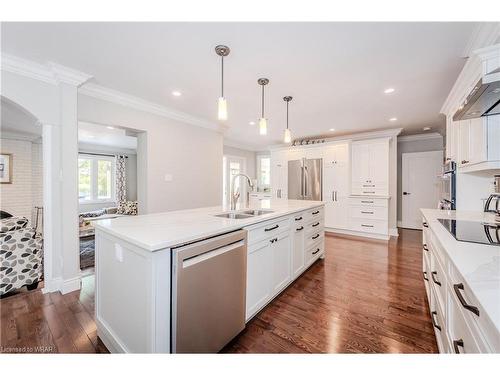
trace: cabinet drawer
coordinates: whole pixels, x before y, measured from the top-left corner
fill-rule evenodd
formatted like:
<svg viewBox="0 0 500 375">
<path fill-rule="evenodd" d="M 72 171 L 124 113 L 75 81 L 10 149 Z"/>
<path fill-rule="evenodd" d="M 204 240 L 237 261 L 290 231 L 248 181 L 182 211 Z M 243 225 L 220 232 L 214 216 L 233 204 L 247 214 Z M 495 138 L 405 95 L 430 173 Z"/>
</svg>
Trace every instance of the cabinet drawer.
<svg viewBox="0 0 500 375">
<path fill-rule="evenodd" d="M 388 234 L 388 221 L 376 220 L 351 218 L 351 224 L 350 226 L 352 230 L 357 231 L 372 233 L 383 234 Z"/>
<path fill-rule="evenodd" d="M 353 205 L 367 207 L 388 207 L 388 199 L 380 198 L 357 197 L 356 197 L 350 197 L 349 200 L 350 205 Z"/>
<path fill-rule="evenodd" d="M 388 188 L 386 187 L 369 187 L 353 186 L 352 189 L 352 194 L 356 195 L 369 196 L 381 196 L 388 195 Z"/>
<path fill-rule="evenodd" d="M 449 353 L 450 349 L 449 340 L 447 333 L 446 319 L 438 303 L 437 304 L 435 293 L 431 288 L 431 296 L 429 305 L 431 317 L 432 325 L 433 325 L 436 338 L 440 354 L 441 353 Z"/>
<path fill-rule="evenodd" d="M 350 206 L 350 217 L 352 218 L 367 219 L 388 220 L 388 211 L 387 207 L 380 207 L 374 206 L 370 207 L 362 206 Z"/>
<path fill-rule="evenodd" d="M 489 352 L 500 352 L 500 336 L 493 323 L 482 309 L 477 299 L 456 269 L 452 265 L 450 268 L 450 284 L 449 289 L 456 307 L 461 313 L 471 330 L 478 343 L 483 343 Z"/>
<path fill-rule="evenodd" d="M 304 218 L 306 222 L 309 222 L 314 220 L 318 221 L 318 220 L 322 221 L 324 217 L 324 207 L 318 207 L 305 212 Z"/>
<path fill-rule="evenodd" d="M 323 231 L 324 227 L 324 222 L 321 217 L 320 219 L 311 221 L 307 224 L 305 226 L 306 232 L 306 236 L 307 236 L 311 235 L 320 231 Z"/>
<path fill-rule="evenodd" d="M 447 278 L 445 273 L 439 262 L 436 259 L 433 253 L 431 251 L 431 258 L 429 279 L 429 283 L 432 289 L 434 290 L 436 299 L 441 311 L 445 312 L 446 304 Z"/>
<path fill-rule="evenodd" d="M 305 261 L 306 267 L 310 265 L 324 253 L 324 240 L 319 241 L 321 242 L 316 243 L 312 246 L 306 248 Z"/>
<path fill-rule="evenodd" d="M 324 232 L 322 228 L 320 231 L 312 232 L 308 234 L 307 235 L 305 239 L 305 248 L 308 248 L 322 241 L 324 241 Z"/>
<path fill-rule="evenodd" d="M 248 227 L 248 244 L 250 245 L 274 236 L 278 233 L 289 230 L 290 226 L 290 218 L 289 217 L 276 220 L 271 220 L 267 222 L 257 224 L 256 226 Z"/>
<path fill-rule="evenodd" d="M 450 331 L 450 341 L 451 353 L 461 354 L 466 353 L 479 353 L 483 352 L 474 338 L 474 335 L 467 325 L 461 311 L 461 307 L 452 299 L 453 302 L 450 303 L 451 322 Z"/>
</svg>

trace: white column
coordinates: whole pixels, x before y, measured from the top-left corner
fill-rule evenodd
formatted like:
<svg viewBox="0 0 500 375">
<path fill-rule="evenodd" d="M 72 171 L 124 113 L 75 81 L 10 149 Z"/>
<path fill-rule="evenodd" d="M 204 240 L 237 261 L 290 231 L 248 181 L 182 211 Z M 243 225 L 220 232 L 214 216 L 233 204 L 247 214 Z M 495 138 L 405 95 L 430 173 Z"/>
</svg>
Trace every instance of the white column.
<svg viewBox="0 0 500 375">
<path fill-rule="evenodd" d="M 43 172 L 43 205 L 44 209 L 43 222 L 43 233 L 44 239 L 43 243 L 44 255 L 44 284 L 43 293 L 52 292 L 60 290 L 62 281 L 62 269 L 61 238 L 61 203 L 60 199 L 61 193 L 61 168 L 60 164 L 61 156 L 60 143 L 60 126 L 51 124 L 43 123 L 42 128 Z"/>
<path fill-rule="evenodd" d="M 62 158 L 61 163 L 62 184 L 61 189 L 61 216 L 63 219 L 61 223 L 61 232 L 62 260 L 63 264 L 62 275 L 62 284 L 60 289 L 63 294 L 80 289 L 79 245 L 78 228 L 78 134 L 77 101 L 77 86 L 65 82 L 59 84 L 60 92 L 60 109 L 61 141 L 60 146 Z"/>
</svg>

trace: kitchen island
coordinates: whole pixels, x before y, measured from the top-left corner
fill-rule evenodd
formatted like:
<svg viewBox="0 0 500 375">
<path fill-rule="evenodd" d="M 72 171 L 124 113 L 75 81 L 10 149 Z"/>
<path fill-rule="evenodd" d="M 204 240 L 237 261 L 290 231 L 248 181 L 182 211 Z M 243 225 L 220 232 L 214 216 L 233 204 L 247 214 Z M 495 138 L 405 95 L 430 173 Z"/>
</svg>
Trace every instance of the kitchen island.
<svg viewBox="0 0 500 375">
<path fill-rule="evenodd" d="M 241 269 L 235 271 L 227 267 L 212 273 L 213 277 L 205 277 L 207 290 L 184 291 L 188 298 L 199 294 L 202 301 L 213 294 L 214 305 L 219 305 L 221 300 L 208 285 L 225 272 L 230 276 L 243 278 L 243 292 L 242 325 L 256 314 L 319 258 L 324 256 L 324 221 L 323 202 L 295 200 L 263 200 L 247 209 L 236 209 L 237 217 L 228 214 L 225 207 L 212 207 L 102 220 L 96 226 L 96 319 L 98 335 L 111 352 L 128 352 L 132 353 L 197 351 L 196 343 L 184 350 L 179 350 L 179 334 L 175 332 L 183 325 L 178 323 L 179 317 L 205 312 L 194 308 L 178 316 L 176 312 L 184 300 L 179 301 L 180 295 L 177 289 L 176 268 L 178 264 L 176 255 L 180 249 L 187 248 L 243 233 L 237 244 L 244 246 Z M 202 261 L 186 259 L 184 263 L 190 262 L 198 267 Z M 206 319 L 210 318 L 211 306 L 206 309 Z M 223 291 L 229 295 L 234 292 L 229 289 Z M 204 319 L 195 317 L 195 324 Z M 218 327 L 217 333 L 226 327 Z M 203 289 L 205 285 L 195 284 Z"/>
<path fill-rule="evenodd" d="M 500 353 L 500 251 L 497 224 L 492 213 L 427 209 L 422 209 L 423 221 L 423 275 L 432 319 L 440 353 Z M 491 231 L 491 241 L 487 240 L 487 231 Z"/>
</svg>

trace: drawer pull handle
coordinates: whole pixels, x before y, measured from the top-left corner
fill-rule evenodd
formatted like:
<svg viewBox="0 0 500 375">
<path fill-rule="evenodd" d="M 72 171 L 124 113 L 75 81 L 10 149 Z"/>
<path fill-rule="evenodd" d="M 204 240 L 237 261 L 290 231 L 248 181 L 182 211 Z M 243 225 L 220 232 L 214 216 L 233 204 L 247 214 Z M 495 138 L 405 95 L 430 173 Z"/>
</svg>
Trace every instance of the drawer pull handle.
<svg viewBox="0 0 500 375">
<path fill-rule="evenodd" d="M 362 214 L 372 214 L 375 212 L 369 211 L 361 211 Z"/>
<path fill-rule="evenodd" d="M 436 311 L 432 311 L 431 315 L 433 326 L 440 331 L 441 331 L 441 326 L 438 325 L 435 319 L 435 316 L 437 316 L 437 312 Z"/>
<path fill-rule="evenodd" d="M 425 222 L 424 221 L 423 225 L 426 229 L 427 228 L 429 227 L 427 223 Z"/>
<path fill-rule="evenodd" d="M 460 349 L 460 347 L 464 348 L 464 343 L 462 339 L 458 339 L 460 340 L 453 340 L 454 352 L 457 354 L 461 354 Z"/>
<path fill-rule="evenodd" d="M 375 194 L 375 191 L 363 191 L 363 194 Z"/>
<path fill-rule="evenodd" d="M 478 316 L 480 316 L 480 314 L 479 309 L 475 306 L 468 304 L 465 300 L 461 292 L 463 289 L 464 291 L 464 285 L 461 283 L 457 284 L 454 284 L 453 287 L 456 294 L 460 302 L 464 308 L 472 312 Z"/>
<path fill-rule="evenodd" d="M 363 185 L 363 187 L 375 187 L 375 185 Z"/>
<path fill-rule="evenodd" d="M 300 231 L 304 229 L 304 227 L 302 226 L 298 228 L 297 227 L 296 231 Z"/>
<path fill-rule="evenodd" d="M 316 251 L 312 252 L 313 255 L 317 254 L 320 250 L 319 247 Z"/>
<path fill-rule="evenodd" d="M 270 242 L 273 243 L 278 241 L 278 238 L 273 238 L 275 239 L 271 239 Z"/>
<path fill-rule="evenodd" d="M 373 201 L 361 201 L 361 203 L 365 203 L 372 204 L 375 202 Z"/>
<path fill-rule="evenodd" d="M 300 217 L 295 218 L 295 221 L 299 221 L 302 220 L 302 216 Z"/>
<path fill-rule="evenodd" d="M 423 245 L 423 250 L 428 251 L 429 251 L 429 250 L 426 244 Z"/>
<path fill-rule="evenodd" d="M 319 211 L 316 211 L 312 212 L 312 215 L 315 215 L 319 213 Z"/>
<path fill-rule="evenodd" d="M 366 227 L 373 228 L 374 226 L 373 225 L 361 224 L 362 227 Z"/>
<path fill-rule="evenodd" d="M 423 277 L 425 281 L 429 281 L 429 279 L 427 277 L 427 272 L 424 271 L 423 273 Z"/>
<path fill-rule="evenodd" d="M 313 223 L 312 227 L 315 227 L 319 225 L 321 223 L 318 222 L 314 224 Z"/>
<path fill-rule="evenodd" d="M 437 271 L 433 271 L 432 270 L 431 275 L 433 282 L 439 286 L 441 286 L 442 285 L 440 281 L 439 280 L 438 281 L 436 277 L 437 275 Z"/>
<path fill-rule="evenodd" d="M 279 225 L 275 225 L 274 227 L 269 228 L 265 228 L 266 233 L 267 231 L 271 231 L 276 229 L 279 228 Z"/>
<path fill-rule="evenodd" d="M 321 234 L 317 234 L 311 237 L 312 240 L 313 238 L 313 240 L 318 238 L 320 235 Z"/>
</svg>

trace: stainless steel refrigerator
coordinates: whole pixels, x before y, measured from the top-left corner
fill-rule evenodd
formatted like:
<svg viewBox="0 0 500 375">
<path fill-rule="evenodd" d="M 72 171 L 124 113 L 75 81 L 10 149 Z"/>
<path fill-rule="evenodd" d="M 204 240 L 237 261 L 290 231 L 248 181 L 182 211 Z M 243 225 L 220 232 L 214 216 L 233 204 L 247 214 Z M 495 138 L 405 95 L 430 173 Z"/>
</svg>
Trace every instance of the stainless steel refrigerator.
<svg viewBox="0 0 500 375">
<path fill-rule="evenodd" d="M 303 158 L 299 160 L 292 160 L 288 162 L 288 199 L 309 200 L 313 200 L 322 201 L 322 159 L 309 159 Z"/>
</svg>

